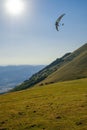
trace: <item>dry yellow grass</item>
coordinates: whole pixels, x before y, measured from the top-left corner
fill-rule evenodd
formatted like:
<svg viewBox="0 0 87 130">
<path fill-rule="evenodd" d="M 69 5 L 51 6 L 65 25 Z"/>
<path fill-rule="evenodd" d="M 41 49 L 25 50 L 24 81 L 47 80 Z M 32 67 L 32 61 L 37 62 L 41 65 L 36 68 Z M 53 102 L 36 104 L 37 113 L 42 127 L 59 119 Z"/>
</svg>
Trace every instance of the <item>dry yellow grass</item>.
<svg viewBox="0 0 87 130">
<path fill-rule="evenodd" d="M 0 95 L 0 130 L 87 130 L 87 79 L 80 79 L 82 80 L 77 80 L 66 82 L 57 83 L 49 85 L 43 86 L 35 87 L 31 89 L 23 91 L 11 93 L 3 95 Z"/>
</svg>

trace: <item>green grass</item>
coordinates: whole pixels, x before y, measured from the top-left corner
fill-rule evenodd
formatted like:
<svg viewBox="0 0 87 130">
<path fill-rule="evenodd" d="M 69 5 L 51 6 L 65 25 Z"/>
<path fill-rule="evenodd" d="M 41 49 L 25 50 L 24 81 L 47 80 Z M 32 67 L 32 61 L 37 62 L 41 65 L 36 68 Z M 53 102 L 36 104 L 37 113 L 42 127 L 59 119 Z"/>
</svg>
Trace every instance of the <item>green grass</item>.
<svg viewBox="0 0 87 130">
<path fill-rule="evenodd" d="M 45 86 L 39 86 L 32 88 L 31 89 L 18 92 L 11 93 L 3 95 L 0 96 L 0 130 L 87 130 L 87 79 L 80 79 L 82 80 L 77 80 L 65 82 L 57 83 Z"/>
</svg>

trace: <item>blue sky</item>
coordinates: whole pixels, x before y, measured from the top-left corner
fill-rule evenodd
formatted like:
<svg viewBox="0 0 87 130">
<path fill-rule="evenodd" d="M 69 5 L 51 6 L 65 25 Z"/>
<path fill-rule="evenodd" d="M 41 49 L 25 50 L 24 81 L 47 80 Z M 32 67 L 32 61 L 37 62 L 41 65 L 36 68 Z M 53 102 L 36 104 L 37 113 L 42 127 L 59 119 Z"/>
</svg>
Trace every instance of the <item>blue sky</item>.
<svg viewBox="0 0 87 130">
<path fill-rule="evenodd" d="M 11 65 L 16 64 L 14 65 L 25 64 L 48 64 L 50 63 L 57 58 L 60 57 L 66 53 L 69 52 L 73 51 L 87 42 L 87 0 L 23 0 L 25 4 L 25 9 L 24 13 L 18 16 L 10 16 L 6 11 L 4 7 L 6 0 L 0 0 L 0 65 Z M 66 14 L 61 21 L 61 23 L 64 23 L 64 26 L 60 26 L 60 27 L 59 31 L 56 31 L 55 26 L 55 22 L 58 16 L 60 16 L 62 13 Z"/>
</svg>

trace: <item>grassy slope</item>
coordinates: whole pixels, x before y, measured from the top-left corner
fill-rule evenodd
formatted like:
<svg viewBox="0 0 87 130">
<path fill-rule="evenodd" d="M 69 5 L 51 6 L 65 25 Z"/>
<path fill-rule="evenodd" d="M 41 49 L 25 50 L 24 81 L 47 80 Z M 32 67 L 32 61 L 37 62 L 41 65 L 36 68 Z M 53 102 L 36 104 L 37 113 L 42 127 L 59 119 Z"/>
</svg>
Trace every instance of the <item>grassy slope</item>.
<svg viewBox="0 0 87 130">
<path fill-rule="evenodd" d="M 66 62 L 68 62 L 68 60 L 64 60 L 71 54 L 69 53 L 66 54 L 62 57 L 58 59 L 57 59 L 49 65 L 47 66 L 43 69 L 37 73 L 33 75 L 33 76 L 29 78 L 30 79 L 25 81 L 20 85 L 17 86 L 12 90 L 15 91 L 26 89 L 33 86 L 38 83 L 42 81 L 46 78 L 52 73 L 55 72 L 59 67 L 60 69 L 60 66 Z"/>
<path fill-rule="evenodd" d="M 68 80 L 79 79 L 87 77 L 87 50 L 85 51 L 84 51 L 76 57 L 70 62 L 66 64 L 59 69 L 55 72 L 51 74 L 51 75 L 47 77 L 45 81 L 42 82 L 44 83 L 48 82 L 46 83 L 53 82 L 64 81 Z"/>
<path fill-rule="evenodd" d="M 85 44 L 81 47 L 72 53 L 68 53 L 62 57 L 58 59 L 57 59 L 49 65 L 39 72 L 35 74 L 28 80 L 24 82 L 20 85 L 16 87 L 15 87 L 13 91 L 15 91 L 25 89 L 33 86 L 37 84 L 41 85 L 41 86 L 45 84 L 49 84 L 54 82 L 63 81 L 76 79 L 83 78 L 87 77 L 87 66 L 86 68 L 87 64 L 87 43 Z"/>
<path fill-rule="evenodd" d="M 15 92 L 13 93 L 2 95 L 0 97 L 0 130 L 87 130 L 87 79 L 79 79 L 81 80 L 76 80 L 72 81 L 57 83 L 49 85 L 42 87 L 35 87 L 26 91 Z"/>
</svg>

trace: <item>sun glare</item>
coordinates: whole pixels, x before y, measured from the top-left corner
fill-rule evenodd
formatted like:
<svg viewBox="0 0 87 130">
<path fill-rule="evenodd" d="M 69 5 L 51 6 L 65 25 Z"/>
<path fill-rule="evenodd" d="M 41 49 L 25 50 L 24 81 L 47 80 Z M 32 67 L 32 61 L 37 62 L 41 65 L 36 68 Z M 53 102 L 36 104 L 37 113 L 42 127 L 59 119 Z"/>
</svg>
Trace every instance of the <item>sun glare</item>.
<svg viewBox="0 0 87 130">
<path fill-rule="evenodd" d="M 7 0 L 5 5 L 6 9 L 6 13 L 7 12 L 12 15 L 18 15 L 22 13 L 24 9 L 24 2 L 21 0 Z"/>
</svg>

